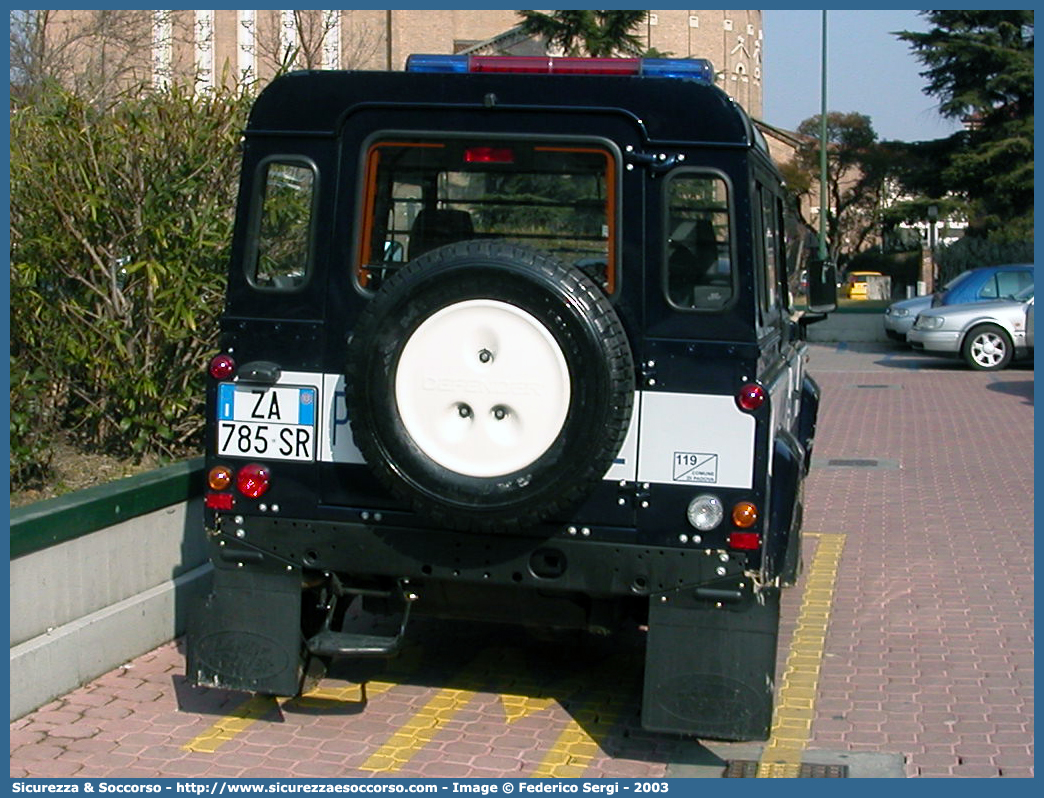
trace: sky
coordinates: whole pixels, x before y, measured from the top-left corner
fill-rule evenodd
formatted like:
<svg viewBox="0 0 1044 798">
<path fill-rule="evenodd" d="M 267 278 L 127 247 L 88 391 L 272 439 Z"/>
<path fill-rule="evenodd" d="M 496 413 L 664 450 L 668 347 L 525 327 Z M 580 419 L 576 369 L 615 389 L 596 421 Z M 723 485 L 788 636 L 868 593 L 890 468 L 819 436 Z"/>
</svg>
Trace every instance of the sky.
<svg viewBox="0 0 1044 798">
<path fill-rule="evenodd" d="M 827 15 L 827 111 L 856 112 L 869 116 L 879 140 L 919 141 L 946 137 L 960 128 L 959 122 L 943 119 L 937 112 L 938 101 L 922 92 L 926 80 L 918 74 L 925 69 L 912 53 L 910 46 L 891 33 L 902 30 L 927 31 L 928 23 L 913 10 L 828 10 Z M 821 10 L 763 10 L 763 121 L 793 131 L 800 122 L 821 112 Z"/>
</svg>

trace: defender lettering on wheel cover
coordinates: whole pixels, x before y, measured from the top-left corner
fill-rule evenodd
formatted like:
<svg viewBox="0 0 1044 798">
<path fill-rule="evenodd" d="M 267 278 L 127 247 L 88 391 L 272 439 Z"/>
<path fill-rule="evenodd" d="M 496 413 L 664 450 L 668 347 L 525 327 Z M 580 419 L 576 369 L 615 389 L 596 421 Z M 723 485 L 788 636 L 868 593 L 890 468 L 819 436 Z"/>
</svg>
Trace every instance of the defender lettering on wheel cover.
<svg viewBox="0 0 1044 798">
<path fill-rule="evenodd" d="M 743 111 L 715 86 L 711 64 L 697 60 L 414 56 L 403 73 L 309 72 L 280 76 L 257 98 L 244 139 L 242 181 L 219 347 L 208 368 L 206 530 L 215 572 L 212 592 L 191 612 L 187 672 L 195 684 L 294 696 L 335 658 L 394 656 L 410 633 L 413 615 L 519 623 L 543 632 L 640 633 L 645 645 L 642 723 L 649 730 L 730 739 L 765 739 L 772 718 L 780 588 L 795 583 L 801 566 L 802 491 L 811 456 L 820 391 L 805 373 L 805 328 L 833 307 L 836 279 L 830 264 L 806 262 L 809 233 L 797 222 L 761 134 Z M 799 309 L 792 293 L 805 270 L 809 275 L 809 310 Z M 377 631 L 359 622 L 373 615 L 382 621 Z"/>
</svg>

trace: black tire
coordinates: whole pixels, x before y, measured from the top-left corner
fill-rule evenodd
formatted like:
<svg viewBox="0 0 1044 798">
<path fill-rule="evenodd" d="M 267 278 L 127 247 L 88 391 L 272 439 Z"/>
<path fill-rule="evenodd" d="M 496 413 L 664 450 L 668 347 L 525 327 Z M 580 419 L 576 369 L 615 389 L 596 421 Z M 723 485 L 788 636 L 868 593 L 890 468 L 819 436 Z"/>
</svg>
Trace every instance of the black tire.
<svg viewBox="0 0 1044 798">
<path fill-rule="evenodd" d="M 1005 369 L 1013 357 L 1013 344 L 1007 332 L 1000 326 L 993 324 L 982 324 L 969 331 L 962 344 L 961 353 L 969 367 L 976 370 L 995 371 Z"/>
<path fill-rule="evenodd" d="M 469 531 L 515 529 L 538 524 L 582 500 L 613 463 L 629 426 L 634 394 L 634 370 L 627 336 L 608 297 L 589 277 L 544 253 L 504 242 L 469 240 L 426 252 L 391 276 L 361 314 L 350 342 L 347 375 L 348 414 L 356 445 L 380 483 L 438 525 Z"/>
</svg>

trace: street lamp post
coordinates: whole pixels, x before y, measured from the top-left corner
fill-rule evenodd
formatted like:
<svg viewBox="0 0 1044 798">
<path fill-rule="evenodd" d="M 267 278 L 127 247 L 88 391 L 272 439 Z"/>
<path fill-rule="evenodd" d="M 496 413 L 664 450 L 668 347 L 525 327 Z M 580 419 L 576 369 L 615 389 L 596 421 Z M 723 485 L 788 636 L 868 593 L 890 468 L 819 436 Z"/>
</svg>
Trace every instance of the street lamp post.
<svg viewBox="0 0 1044 798">
<path fill-rule="evenodd" d="M 821 27 L 821 108 L 820 141 L 820 213 L 819 257 L 821 261 L 826 261 L 828 257 L 827 240 L 827 212 L 829 201 L 827 190 L 827 179 L 828 175 L 827 160 L 827 11 L 823 9 Z"/>
</svg>

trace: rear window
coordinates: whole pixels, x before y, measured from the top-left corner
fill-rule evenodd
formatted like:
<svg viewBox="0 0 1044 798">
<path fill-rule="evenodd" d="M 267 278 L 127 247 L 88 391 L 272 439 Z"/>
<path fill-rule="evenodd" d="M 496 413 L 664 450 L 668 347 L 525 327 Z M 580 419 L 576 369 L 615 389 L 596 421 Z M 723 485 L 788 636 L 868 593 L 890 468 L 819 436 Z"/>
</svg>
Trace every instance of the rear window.
<svg viewBox="0 0 1044 798">
<path fill-rule="evenodd" d="M 597 145 L 497 139 L 409 140 L 396 139 L 372 144 L 367 155 L 362 233 L 356 269 L 359 285 L 374 290 L 392 270 L 436 247 L 467 239 L 494 238 L 528 245 L 550 253 L 588 273 L 611 294 L 616 287 L 616 159 L 607 148 Z"/>
<path fill-rule="evenodd" d="M 1026 287 L 1033 283 L 1033 275 L 1024 271 L 999 271 L 987 281 L 980 292 L 980 298 L 987 299 L 1008 298 L 1013 297 Z"/>
</svg>

